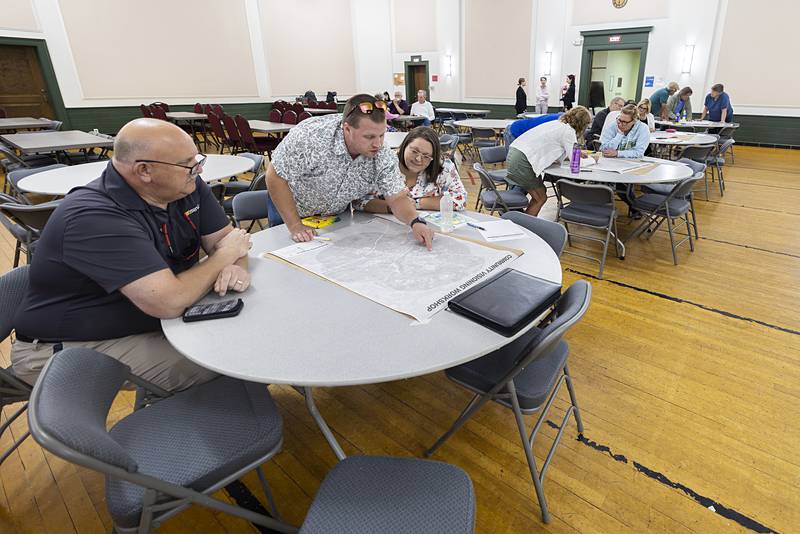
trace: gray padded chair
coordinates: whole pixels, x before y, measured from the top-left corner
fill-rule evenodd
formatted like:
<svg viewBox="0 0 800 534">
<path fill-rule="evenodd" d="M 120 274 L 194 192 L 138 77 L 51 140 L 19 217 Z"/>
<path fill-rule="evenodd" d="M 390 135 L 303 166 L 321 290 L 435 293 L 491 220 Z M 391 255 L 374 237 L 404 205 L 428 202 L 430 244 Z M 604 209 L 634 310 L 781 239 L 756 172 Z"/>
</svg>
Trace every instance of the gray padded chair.
<svg viewBox="0 0 800 534">
<path fill-rule="evenodd" d="M 242 192 L 250 190 L 251 185 L 251 181 L 247 180 L 233 179 L 226 182 L 225 196 L 232 196 Z M 253 165 L 250 171 L 254 173 L 257 177 L 262 171 L 264 160 L 263 154 L 257 154 L 246 152 L 244 152 L 237 155 L 253 160 Z"/>
<path fill-rule="evenodd" d="M 250 232 L 255 224 L 259 225 L 260 230 L 264 228 L 260 220 L 268 218 L 268 203 L 269 195 L 268 191 L 246 191 L 233 197 L 232 203 L 232 207 L 234 223 L 237 227 L 241 227 L 241 221 L 252 221 L 246 231 Z"/>
<path fill-rule="evenodd" d="M 225 194 L 227 197 L 222 202 L 223 209 L 228 216 L 233 219 L 234 215 L 233 207 L 234 199 L 241 193 L 251 191 L 266 191 L 266 178 L 265 173 L 261 173 L 252 180 L 247 182 L 248 187 L 244 192 L 237 193 L 232 196 L 228 196 L 228 191 L 227 186 L 230 182 L 226 184 Z"/>
<path fill-rule="evenodd" d="M 543 521 L 548 524 L 550 517 L 543 489 L 544 477 L 571 416 L 575 417 L 579 434 L 583 432 L 583 426 L 567 363 L 570 348 L 563 338 L 567 331 L 582 318 L 588 309 L 591 297 L 591 285 L 583 280 L 577 280 L 562 296 L 556 304 L 552 321 L 541 328 L 534 327 L 511 343 L 485 356 L 445 371 L 447 377 L 472 392 L 474 396 L 448 431 L 425 453 L 430 456 L 483 406 L 491 400 L 513 411 L 542 514 Z M 537 467 L 533 452 L 534 441 L 564 382 L 567 386 L 570 402 L 540 472 Z M 540 414 L 529 435 L 522 416 Z"/>
<path fill-rule="evenodd" d="M 318 492 L 301 529 L 299 534 L 327 534 L 336 533 L 359 534 L 470 534 L 474 531 L 475 511 L 475 497 L 471 481 L 462 469 L 444 463 L 408 458 L 353 456 L 339 462 L 327 475 Z"/>
<path fill-rule="evenodd" d="M 705 179 L 705 172 L 707 167 L 705 164 L 686 158 L 681 158 L 677 161 L 686 165 L 692 169 L 694 177 L 701 179 Z M 641 187 L 644 192 L 655 193 L 661 195 L 669 195 L 675 186 L 675 184 L 643 184 Z M 692 217 L 692 225 L 694 229 L 695 238 L 699 240 L 699 234 L 696 217 L 695 207 L 693 202 L 694 192 L 699 191 L 695 188 L 685 199 L 689 201 L 690 205 L 690 213 Z"/>
<path fill-rule="evenodd" d="M 4 218 L 3 225 L 7 227 L 16 239 L 14 263 L 14 267 L 18 266 L 21 252 L 26 252 L 26 263 L 30 264 L 35 246 L 47 221 L 58 206 L 59 201 L 54 201 L 33 205 L 9 202 L 10 197 L 3 194 L 0 198 L 0 215 Z"/>
<path fill-rule="evenodd" d="M 560 257 L 564 249 L 568 235 L 567 231 L 562 225 L 548 220 L 533 216 L 520 212 L 507 212 L 500 217 L 509 220 L 527 229 L 541 238 L 553 249 L 556 255 Z"/>
<path fill-rule="evenodd" d="M 691 252 L 695 250 L 692 238 L 692 224 L 689 218 L 689 212 L 693 209 L 691 199 L 693 187 L 702 178 L 693 176 L 683 180 L 676 185 L 668 195 L 650 193 L 631 199 L 631 207 L 646 216 L 642 222 L 631 235 L 629 239 L 636 237 L 647 231 L 649 239 L 666 220 L 674 264 L 678 264 L 676 248 L 688 240 Z M 686 225 L 686 236 L 676 243 L 674 235 L 677 231 L 674 219 L 678 219 Z"/>
<path fill-rule="evenodd" d="M 711 143 L 709 144 L 688 146 L 681 154 L 681 159 L 688 159 L 706 166 L 703 179 L 704 183 L 705 198 L 707 201 L 710 197 L 709 192 L 709 186 L 708 171 L 709 162 L 713 160 L 713 156 L 717 151 L 717 147 L 716 143 Z"/>
<path fill-rule="evenodd" d="M 6 173 L 21 168 L 28 168 L 39 167 L 58 163 L 58 161 L 49 155 L 29 155 L 19 156 L 12 150 L 0 144 L 0 155 L 4 156 L 4 159 L 0 160 L 0 164 Z M 8 192 L 7 188 L 4 192 Z"/>
<path fill-rule="evenodd" d="M 472 128 L 471 132 L 472 134 L 472 143 L 473 151 L 476 152 L 480 149 L 494 147 L 499 145 L 499 140 L 496 133 L 493 129 L 481 128 Z"/>
<path fill-rule="evenodd" d="M 602 253 L 600 259 L 567 250 L 565 253 L 591 260 L 599 263 L 599 272 L 598 277 L 602 279 L 610 239 L 613 237 L 616 252 L 619 259 L 624 259 L 624 247 L 618 238 L 617 225 L 617 212 L 614 201 L 614 189 L 604 185 L 576 183 L 570 180 L 562 179 L 555 183 L 558 200 L 558 221 L 563 223 L 568 233 L 568 242 L 571 246 L 574 238 L 602 243 Z M 569 224 L 605 231 L 605 235 L 603 239 L 590 235 L 570 232 Z"/>
<path fill-rule="evenodd" d="M 452 122 L 442 122 L 443 133 L 456 136 L 458 140 L 456 147 L 461 153 L 463 157 L 467 157 L 465 149 L 469 150 L 471 148 L 472 140 L 472 133 L 461 132 Z"/>
<path fill-rule="evenodd" d="M 483 147 L 478 150 L 480 161 L 483 166 L 499 164 L 505 164 L 507 158 L 508 150 L 508 146 L 491 146 L 487 147 Z M 496 185 L 502 185 L 507 189 L 509 184 L 506 180 L 508 173 L 506 168 L 498 169 L 485 169 L 488 175 Z M 478 195 L 478 201 L 476 201 L 476 209 L 483 187 L 481 186 Z"/>
<path fill-rule="evenodd" d="M 49 170 L 67 167 L 63 164 L 53 164 L 45 166 L 30 168 L 21 168 L 8 172 L 6 178 L 6 184 L 9 188 L 10 194 L 16 197 L 20 201 L 27 204 L 32 204 L 23 191 L 19 189 L 18 185 L 19 181 L 28 176 Z"/>
<path fill-rule="evenodd" d="M 42 447 L 64 459 L 106 475 L 106 504 L 117 532 L 146 533 L 192 504 L 199 504 L 281 532 L 295 532 L 294 528 L 270 517 L 214 499 L 210 495 L 253 470 L 257 471 L 266 495 L 271 502 L 271 495 L 260 466 L 278 452 L 282 445 L 282 419 L 265 385 L 246 382 L 228 377 L 221 377 L 166 397 L 128 415 L 107 431 L 106 421 L 111 404 L 124 382 L 129 381 L 149 390 L 160 389 L 130 373 L 128 366 L 91 349 L 68 348 L 53 356 L 43 370 L 31 395 L 28 417 L 31 434 Z"/>
<path fill-rule="evenodd" d="M 13 319 L 27 290 L 29 282 L 29 268 L 27 265 L 11 270 L 0 277 L 0 341 L 6 339 L 11 333 L 13 329 Z M 25 403 L 12 414 L 7 417 L 0 427 L 0 437 L 20 415 L 24 413 L 28 406 L 27 402 L 31 392 L 32 387 L 14 375 L 12 368 L 8 367 L 4 369 L 0 368 L 0 410 L 6 406 L 19 403 Z M 26 431 L 5 450 L 0 457 L 0 465 L 10 456 L 30 434 Z"/>
<path fill-rule="evenodd" d="M 525 210 L 529 202 L 527 195 L 520 191 L 516 190 L 498 190 L 494 182 L 480 163 L 474 163 L 473 168 L 478 173 L 481 183 L 481 189 L 476 206 L 478 210 L 482 207 L 489 210 L 491 216 L 496 211 L 501 214 L 513 210 Z"/>
</svg>

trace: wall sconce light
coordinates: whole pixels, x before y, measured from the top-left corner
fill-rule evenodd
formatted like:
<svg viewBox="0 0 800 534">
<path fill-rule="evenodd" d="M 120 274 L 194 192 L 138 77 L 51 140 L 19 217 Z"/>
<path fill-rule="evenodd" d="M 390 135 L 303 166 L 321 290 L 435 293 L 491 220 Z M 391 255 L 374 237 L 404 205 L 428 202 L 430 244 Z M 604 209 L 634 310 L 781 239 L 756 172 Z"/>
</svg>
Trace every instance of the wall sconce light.
<svg viewBox="0 0 800 534">
<path fill-rule="evenodd" d="M 544 76 L 551 76 L 552 56 L 552 51 L 546 51 L 544 54 L 544 73 L 543 71 Z"/>
<path fill-rule="evenodd" d="M 451 55 L 447 55 L 446 57 L 445 55 L 446 74 L 448 77 L 452 77 L 453 73 L 453 56 Z"/>
<path fill-rule="evenodd" d="M 683 60 L 682 67 L 682 73 L 690 73 L 692 66 L 695 45 L 686 45 L 685 47 Z"/>
</svg>

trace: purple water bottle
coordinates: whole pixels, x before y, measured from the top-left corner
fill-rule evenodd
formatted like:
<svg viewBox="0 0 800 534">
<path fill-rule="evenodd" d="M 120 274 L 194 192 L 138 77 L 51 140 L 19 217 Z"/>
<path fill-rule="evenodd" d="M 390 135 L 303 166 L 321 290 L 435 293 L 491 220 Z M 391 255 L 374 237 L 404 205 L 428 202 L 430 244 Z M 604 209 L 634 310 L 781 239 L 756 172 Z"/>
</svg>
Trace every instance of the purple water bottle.
<svg viewBox="0 0 800 534">
<path fill-rule="evenodd" d="M 578 143 L 574 143 L 572 151 L 571 159 L 570 164 L 570 170 L 572 174 L 579 174 L 580 170 L 581 149 Z"/>
</svg>

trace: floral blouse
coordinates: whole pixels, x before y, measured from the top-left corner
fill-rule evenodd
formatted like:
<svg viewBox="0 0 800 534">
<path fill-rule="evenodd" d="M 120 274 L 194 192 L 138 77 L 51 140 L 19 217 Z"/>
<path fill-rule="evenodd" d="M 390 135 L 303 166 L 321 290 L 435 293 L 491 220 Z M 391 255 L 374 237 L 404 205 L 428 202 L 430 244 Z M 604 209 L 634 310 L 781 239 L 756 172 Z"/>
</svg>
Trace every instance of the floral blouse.
<svg viewBox="0 0 800 534">
<path fill-rule="evenodd" d="M 467 192 L 461 180 L 455 165 L 450 159 L 445 159 L 442 166 L 442 170 L 436 180 L 426 183 L 425 178 L 425 172 L 421 173 L 417 176 L 417 183 L 409 190 L 409 196 L 416 201 L 421 198 L 426 197 L 437 197 L 442 196 L 445 189 L 448 190 L 453 200 L 455 210 L 463 210 L 467 200 Z M 368 202 L 379 197 L 376 193 L 364 196 L 360 199 L 353 202 L 354 209 L 363 210 Z"/>
</svg>

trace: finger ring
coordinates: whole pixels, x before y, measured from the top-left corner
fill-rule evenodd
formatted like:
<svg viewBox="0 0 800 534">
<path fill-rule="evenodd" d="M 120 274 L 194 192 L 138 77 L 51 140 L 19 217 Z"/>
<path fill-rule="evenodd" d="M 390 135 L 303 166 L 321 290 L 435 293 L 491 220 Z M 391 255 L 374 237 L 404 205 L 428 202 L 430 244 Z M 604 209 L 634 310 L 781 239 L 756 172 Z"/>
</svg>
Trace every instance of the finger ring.
<svg viewBox="0 0 800 534">
<path fill-rule="evenodd" d="M 235 284 L 236 285 L 242 284 L 242 281 L 236 281 Z"/>
</svg>

